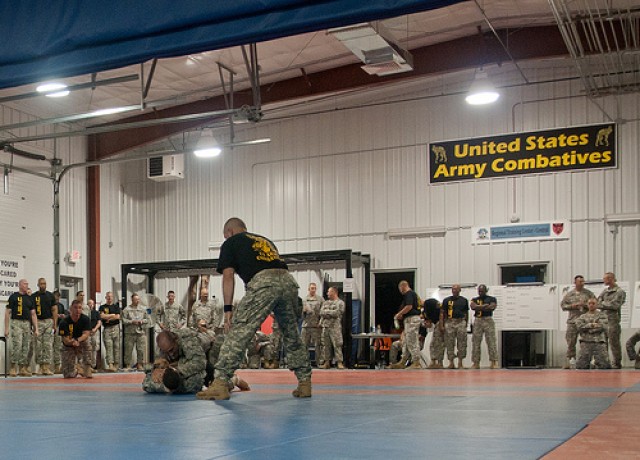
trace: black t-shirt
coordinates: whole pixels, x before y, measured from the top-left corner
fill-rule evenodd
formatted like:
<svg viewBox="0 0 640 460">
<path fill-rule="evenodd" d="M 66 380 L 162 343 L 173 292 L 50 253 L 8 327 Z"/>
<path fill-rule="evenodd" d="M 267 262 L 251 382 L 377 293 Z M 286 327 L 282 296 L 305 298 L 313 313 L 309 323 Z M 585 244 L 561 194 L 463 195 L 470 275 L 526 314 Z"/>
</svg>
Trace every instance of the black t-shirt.
<svg viewBox="0 0 640 460">
<path fill-rule="evenodd" d="M 472 299 L 472 302 L 474 302 L 478 305 L 489 305 L 493 303 L 497 303 L 497 299 L 492 296 L 486 295 L 483 297 L 479 296 Z M 493 311 L 485 311 L 475 310 L 474 315 L 476 318 L 485 317 L 493 317 Z"/>
<path fill-rule="evenodd" d="M 106 314 L 116 314 L 120 315 L 121 311 L 118 303 L 110 305 L 108 304 L 104 304 L 99 307 L 99 312 Z M 103 320 L 103 324 L 106 328 L 114 326 L 119 324 L 120 320 Z"/>
<path fill-rule="evenodd" d="M 401 309 L 408 305 L 412 305 L 412 309 L 403 316 L 405 317 L 414 316 L 420 314 L 418 298 L 417 294 L 412 290 L 410 290 L 403 294 L 403 299 Z"/>
<path fill-rule="evenodd" d="M 43 292 L 37 291 L 31 295 L 34 303 L 37 317 L 39 320 L 52 318 L 52 306 L 56 304 L 55 299 L 52 293 L 48 291 Z"/>
<path fill-rule="evenodd" d="M 99 320 L 100 322 L 100 314 L 98 310 L 93 309 L 89 311 L 91 315 L 90 317 L 90 321 L 91 329 L 93 329 L 97 324 Z"/>
<path fill-rule="evenodd" d="M 91 321 L 89 317 L 83 314 L 82 314 L 77 322 L 73 322 L 71 316 L 68 316 L 60 322 L 59 329 L 59 335 L 62 337 L 70 337 L 74 339 L 77 339 L 81 337 L 84 331 L 91 331 Z"/>
<path fill-rule="evenodd" d="M 22 294 L 18 292 L 14 292 L 9 298 L 7 308 L 11 309 L 11 319 L 26 320 L 31 320 L 31 314 L 30 310 L 34 309 L 35 307 L 32 297 L 26 294 Z"/>
<path fill-rule="evenodd" d="M 440 310 L 440 304 L 437 299 L 431 298 L 424 301 L 424 309 L 426 318 L 432 322 L 433 324 L 437 324 L 439 320 Z"/>
<path fill-rule="evenodd" d="M 243 232 L 235 235 L 227 239 L 223 244 L 221 248 L 217 267 L 217 271 L 222 274 L 225 268 L 233 268 L 235 271 L 246 284 L 259 272 L 266 269 L 287 269 L 287 266 L 281 258 L 275 245 L 265 237 L 247 232 Z"/>
<path fill-rule="evenodd" d="M 465 297 L 459 296 L 455 299 L 452 295 L 443 300 L 442 307 L 447 318 L 453 319 L 457 319 L 466 318 L 468 314 L 469 306 L 468 301 Z"/>
<path fill-rule="evenodd" d="M 58 315 L 63 314 L 61 315 L 66 315 L 66 311 L 65 307 L 63 303 L 59 302 L 58 304 L 57 302 L 58 314 Z"/>
</svg>

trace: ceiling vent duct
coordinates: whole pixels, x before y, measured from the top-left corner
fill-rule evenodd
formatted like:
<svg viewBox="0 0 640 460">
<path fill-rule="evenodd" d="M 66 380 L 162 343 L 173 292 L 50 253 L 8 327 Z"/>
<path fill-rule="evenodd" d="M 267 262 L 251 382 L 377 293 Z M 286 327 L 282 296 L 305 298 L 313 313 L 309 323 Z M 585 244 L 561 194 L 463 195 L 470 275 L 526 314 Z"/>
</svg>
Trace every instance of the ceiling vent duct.
<svg viewBox="0 0 640 460">
<path fill-rule="evenodd" d="M 388 30 L 379 22 L 373 23 L 363 23 L 345 27 L 331 29 L 327 32 L 340 41 L 364 63 L 363 70 L 372 75 L 384 76 L 413 70 L 413 59 L 410 53 L 399 45 Z"/>
</svg>

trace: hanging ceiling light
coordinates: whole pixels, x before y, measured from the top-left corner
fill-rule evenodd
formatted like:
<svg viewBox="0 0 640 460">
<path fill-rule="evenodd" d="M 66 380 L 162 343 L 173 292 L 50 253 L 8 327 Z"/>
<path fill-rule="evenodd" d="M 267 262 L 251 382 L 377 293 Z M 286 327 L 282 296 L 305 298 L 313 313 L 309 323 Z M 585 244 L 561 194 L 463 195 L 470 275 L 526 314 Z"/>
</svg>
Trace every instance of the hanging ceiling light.
<svg viewBox="0 0 640 460">
<path fill-rule="evenodd" d="M 495 87 L 489 79 L 486 72 L 481 70 L 476 73 L 474 80 L 469 89 L 468 94 L 465 99 L 468 104 L 473 105 L 480 105 L 489 104 L 495 102 L 500 96 Z"/>
<path fill-rule="evenodd" d="M 200 139 L 198 141 L 194 150 L 194 154 L 198 157 L 205 158 L 209 158 L 218 156 L 222 151 L 219 145 L 215 139 L 212 132 L 209 130 L 207 130 L 202 132 Z"/>
<path fill-rule="evenodd" d="M 43 94 L 48 97 L 63 97 L 68 95 L 69 91 L 66 84 L 57 82 L 49 82 L 39 85 L 36 89 L 36 91 Z"/>
</svg>

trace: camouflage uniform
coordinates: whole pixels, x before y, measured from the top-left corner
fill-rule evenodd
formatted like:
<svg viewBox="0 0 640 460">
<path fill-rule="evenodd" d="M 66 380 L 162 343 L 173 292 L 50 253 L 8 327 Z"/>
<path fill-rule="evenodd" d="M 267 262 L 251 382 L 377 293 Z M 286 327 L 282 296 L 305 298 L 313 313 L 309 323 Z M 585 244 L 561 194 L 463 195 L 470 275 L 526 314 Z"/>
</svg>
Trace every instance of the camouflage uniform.
<svg viewBox="0 0 640 460">
<path fill-rule="evenodd" d="M 320 319 L 319 315 L 322 304 L 324 300 L 322 297 L 317 295 L 313 296 L 308 295 L 304 301 L 303 312 L 303 319 L 301 333 L 301 339 L 306 349 L 308 349 L 310 345 L 313 345 L 315 352 L 315 359 L 317 363 L 323 355 L 321 348 L 321 335 L 322 329 L 319 324 Z"/>
<path fill-rule="evenodd" d="M 402 337 L 398 340 L 392 342 L 389 352 L 389 362 L 392 364 L 396 363 L 402 358 L 407 358 L 403 355 L 404 345 L 404 338 Z"/>
<path fill-rule="evenodd" d="M 458 359 L 464 359 L 467 355 L 467 320 L 463 318 L 450 318 L 445 321 L 445 344 L 447 351 L 447 357 L 451 362 L 457 356 Z M 458 351 L 456 356 L 455 350 L 456 340 L 457 342 Z"/>
<path fill-rule="evenodd" d="M 206 363 L 205 353 L 201 344 L 201 340 L 196 332 L 190 329 L 183 328 L 172 332 L 177 336 L 178 346 L 178 356 L 173 357 L 160 353 L 160 357 L 166 359 L 172 367 L 178 371 L 181 377 L 179 387 L 173 391 L 168 390 L 162 382 L 154 382 L 152 376 L 153 369 L 147 369 L 142 385 L 143 390 L 148 393 L 195 393 L 201 390 L 204 382 Z"/>
<path fill-rule="evenodd" d="M 322 328 L 322 346 L 324 354 L 324 361 L 330 363 L 332 359 L 332 353 L 337 362 L 342 362 L 343 358 L 342 345 L 343 347 L 342 324 L 342 318 L 345 311 L 345 304 L 341 299 L 334 300 L 325 300 L 320 310 L 320 319 L 319 323 Z"/>
<path fill-rule="evenodd" d="M 261 361 L 263 358 L 265 362 L 272 362 L 276 357 L 274 348 L 268 335 L 264 334 L 263 332 L 257 331 L 254 336 L 247 350 L 248 367 L 252 369 L 259 369 L 261 366 Z"/>
<path fill-rule="evenodd" d="M 592 356 L 594 359 L 596 368 L 601 369 L 607 369 L 611 367 L 609 362 L 607 350 L 607 339 L 606 332 L 608 324 L 607 314 L 599 311 L 585 313 L 577 318 L 575 322 L 580 335 L 580 353 L 576 365 L 576 369 L 589 369 Z"/>
<path fill-rule="evenodd" d="M 196 301 L 192 307 L 192 311 L 190 325 L 195 330 L 200 320 L 205 320 L 208 328 L 214 328 L 214 314 L 213 310 L 214 304 L 211 300 L 204 303 L 200 301 Z"/>
<path fill-rule="evenodd" d="M 635 347 L 638 341 L 640 341 L 640 329 L 632 335 L 626 343 L 626 348 L 628 356 L 631 361 L 635 361 L 635 368 L 640 370 L 640 355 L 636 354 Z"/>
<path fill-rule="evenodd" d="M 445 335 L 444 331 L 437 322 L 434 326 L 430 347 L 431 360 L 434 361 L 442 362 L 444 358 L 445 348 L 445 343 L 444 339 Z"/>
<path fill-rule="evenodd" d="M 472 338 L 472 362 L 479 365 L 481 358 L 481 346 L 483 335 L 486 339 L 487 347 L 490 361 L 497 362 L 498 358 L 496 339 L 495 324 L 492 316 L 495 308 L 490 305 L 497 305 L 497 300 L 494 296 L 482 295 L 472 299 L 472 303 L 477 305 L 474 311 L 474 318 Z"/>
<path fill-rule="evenodd" d="M 578 330 L 575 324 L 576 319 L 587 311 L 587 303 L 590 298 L 594 298 L 595 296 L 590 290 L 583 288 L 580 292 L 575 289 L 570 290 L 563 298 L 561 302 L 561 309 L 568 312 L 566 337 L 567 349 L 566 358 L 568 360 L 576 357 L 576 345 L 578 337 Z M 574 307 L 575 303 L 579 306 Z"/>
<path fill-rule="evenodd" d="M 607 315 L 608 323 L 608 330 L 605 332 L 608 337 L 609 345 L 613 358 L 612 367 L 620 369 L 622 356 L 620 333 L 621 333 L 620 316 L 621 307 L 625 301 L 626 297 L 626 293 L 617 284 L 610 288 L 606 287 L 598 297 L 598 308 L 602 310 Z"/>
<path fill-rule="evenodd" d="M 422 323 L 422 318 L 418 315 L 405 316 L 403 320 L 405 339 L 404 337 L 403 357 L 410 358 L 412 363 L 419 363 L 421 356 L 420 351 L 419 330 Z"/>
<path fill-rule="evenodd" d="M 126 367 L 130 367 L 132 358 L 133 347 L 135 346 L 137 355 L 137 364 L 143 366 L 146 347 L 147 331 L 147 326 L 149 322 L 149 318 L 145 309 L 140 304 L 136 307 L 130 305 L 122 310 L 121 317 L 124 328 L 124 351 L 125 349 L 124 363 Z M 132 324 L 133 320 L 141 320 L 143 325 Z"/>
<path fill-rule="evenodd" d="M 61 345 L 61 367 L 63 378 L 75 378 L 77 375 L 76 365 L 79 360 L 86 367 L 91 366 L 91 348 L 88 341 L 79 342 L 79 347 Z"/>
<path fill-rule="evenodd" d="M 284 345 L 288 358 L 288 366 L 295 374 L 299 381 L 311 380 L 311 368 L 309 363 L 308 354 L 305 350 L 298 334 L 296 310 L 297 306 L 297 294 L 299 287 L 294 279 L 286 269 L 265 269 L 257 273 L 246 285 L 245 295 L 234 310 L 233 319 L 233 325 L 222 346 L 219 359 L 216 364 L 215 377 L 228 382 L 232 380 L 235 370 L 239 367 L 245 352 L 255 332 L 272 310 L 283 331 Z"/>
<path fill-rule="evenodd" d="M 274 318 L 272 325 L 272 332 L 270 335 L 270 339 L 276 354 L 276 359 L 279 359 L 282 349 L 282 332 L 277 320 Z"/>
<path fill-rule="evenodd" d="M 11 363 L 20 365 L 21 366 L 29 366 L 28 358 L 30 346 L 32 339 L 31 321 L 25 320 L 12 319 L 10 323 L 11 349 L 10 359 Z"/>
<path fill-rule="evenodd" d="M 42 366 L 44 364 L 48 365 L 52 363 L 53 353 L 54 330 L 53 326 L 54 322 L 52 316 L 52 311 L 55 301 L 53 294 L 48 291 L 42 292 L 38 290 L 32 296 L 35 306 L 38 323 L 38 336 L 34 339 L 36 363 Z"/>
<path fill-rule="evenodd" d="M 55 332 L 53 344 L 53 363 L 57 374 L 57 370 L 61 365 L 61 352 L 62 342 L 61 337 L 59 334 L 59 326 Z M 59 303 L 57 304 L 58 310 L 58 327 L 62 319 L 60 316 L 65 314 L 65 309 L 63 304 Z"/>
<path fill-rule="evenodd" d="M 157 315 L 158 319 L 157 324 L 163 324 L 169 331 L 174 332 L 186 325 L 186 313 L 184 307 L 180 304 L 176 302 L 170 304 L 167 302 L 157 310 Z"/>
</svg>

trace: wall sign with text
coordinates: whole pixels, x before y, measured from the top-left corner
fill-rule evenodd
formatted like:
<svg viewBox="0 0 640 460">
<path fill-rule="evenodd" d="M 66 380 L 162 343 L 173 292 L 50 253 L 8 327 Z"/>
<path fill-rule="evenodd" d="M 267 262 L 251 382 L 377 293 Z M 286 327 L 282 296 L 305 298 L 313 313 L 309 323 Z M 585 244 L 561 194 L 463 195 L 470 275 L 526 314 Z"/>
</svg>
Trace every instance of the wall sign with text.
<svg viewBox="0 0 640 460">
<path fill-rule="evenodd" d="M 430 143 L 428 148 L 430 184 L 489 178 L 505 177 L 517 175 L 606 168 L 616 167 L 616 124 L 604 124 L 493 136 L 469 139 Z"/>
<path fill-rule="evenodd" d="M 524 241 L 553 240 L 561 240 L 570 238 L 570 226 L 568 221 L 558 220 L 560 221 L 529 223 L 525 223 L 494 225 L 490 225 L 471 228 L 472 244 L 485 244 L 505 242 Z"/>
</svg>

